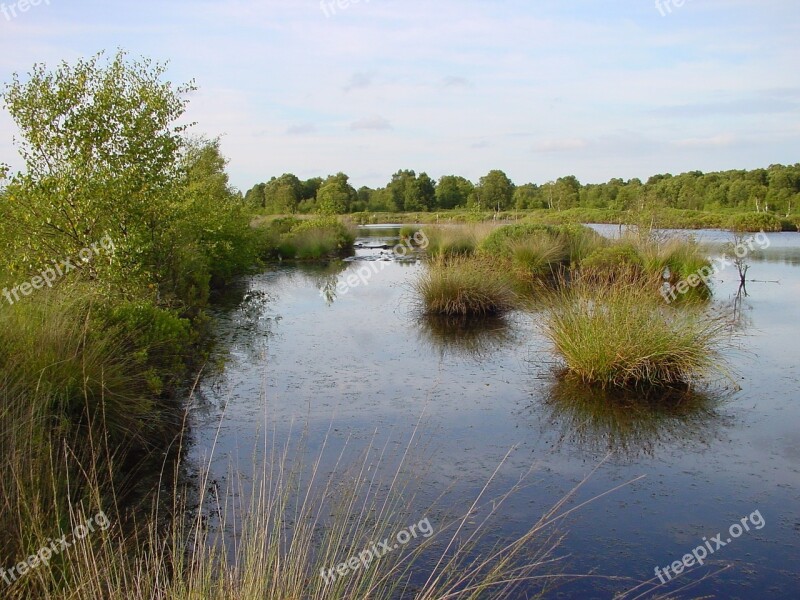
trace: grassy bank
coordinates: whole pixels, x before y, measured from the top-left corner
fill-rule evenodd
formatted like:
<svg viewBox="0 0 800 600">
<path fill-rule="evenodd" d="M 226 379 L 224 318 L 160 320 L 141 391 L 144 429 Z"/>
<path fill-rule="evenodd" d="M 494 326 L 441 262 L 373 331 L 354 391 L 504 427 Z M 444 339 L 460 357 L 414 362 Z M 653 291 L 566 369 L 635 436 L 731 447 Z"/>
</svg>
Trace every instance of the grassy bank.
<svg viewBox="0 0 800 600">
<path fill-rule="evenodd" d="M 175 122 L 185 110 L 184 92 L 163 81 L 164 67 L 130 60 L 122 53 L 106 60 L 98 56 L 50 71 L 38 64 L 24 81 L 16 77 L 2 97 L 21 134 L 17 141 L 26 169 L 3 180 L 0 189 L 0 238 L 6 251 L 0 257 L 0 401 L 0 440 L 2 475 L 0 482 L 0 565 L 13 565 L 67 530 L 78 513 L 102 510 L 119 520 L 134 502 L 152 506 L 160 484 L 144 477 L 172 458 L 175 440 L 182 434 L 182 410 L 178 399 L 190 384 L 192 373 L 202 364 L 209 344 L 207 306 L 211 293 L 258 264 L 262 241 L 250 226 L 250 216 L 240 196 L 229 185 L 218 141 L 189 138 Z M 39 581 L 35 575 L 17 587 L 22 598 L 29 589 L 58 591 L 76 578 L 72 557 L 59 556 L 51 561 L 49 580 Z M 58 127 L 31 116 L 47 113 Z M 74 148 L 84 148 L 93 158 L 88 160 Z M 98 94 L 108 101 L 94 102 Z"/>
<path fill-rule="evenodd" d="M 358 457 L 347 450 L 330 473 L 319 466 L 330 459 L 327 439 L 317 455 L 307 455 L 302 439 L 290 439 L 283 445 L 264 442 L 269 450 L 253 474 L 228 473 L 229 488 L 217 489 L 209 472 L 202 473 L 195 489 L 173 489 L 173 504 L 167 514 L 156 513 L 140 528 L 126 530 L 113 516 L 81 540 L 70 535 L 70 545 L 3 589 L 5 599 L 40 598 L 47 600 L 162 600 L 297 598 L 347 600 L 354 598 L 495 599 L 514 597 L 524 589 L 527 597 L 541 597 L 559 578 L 556 552 L 560 536 L 554 526 L 571 495 L 532 521 L 529 530 L 515 539 L 498 540 L 492 527 L 505 503 L 532 473 L 510 488 L 492 492 L 508 455 L 473 498 L 464 502 L 445 494 L 426 507 L 414 503 L 429 467 L 418 454 L 415 433 L 398 457 L 387 457 L 383 447 L 373 446 Z M 75 504 L 64 514 L 63 531 L 73 531 L 91 521 L 97 507 Z M 31 555 L 46 544 L 47 538 L 32 538 Z M 398 542 L 391 552 L 380 551 L 379 541 Z M 237 544 L 231 549 L 226 533 L 235 527 Z"/>
<path fill-rule="evenodd" d="M 302 219 L 291 217 L 272 219 L 257 219 L 252 223 L 260 242 L 260 254 L 264 260 L 319 260 L 352 255 L 355 238 L 355 228 L 335 217 L 317 217 Z"/>
<path fill-rule="evenodd" d="M 504 223 L 522 221 L 547 225 L 582 224 L 591 223 L 621 225 L 632 225 L 645 224 L 650 227 L 674 229 L 720 229 L 756 232 L 763 230 L 768 232 L 783 231 L 797 232 L 800 228 L 800 216 L 781 217 L 765 213 L 745 212 L 728 209 L 711 212 L 685 209 L 663 208 L 656 210 L 626 210 L 591 208 L 572 208 L 563 210 L 542 209 L 508 210 L 499 212 L 461 209 L 443 210 L 427 212 L 385 213 L 355 213 L 347 216 L 359 224 L 391 224 L 404 223 L 431 224 Z"/>
</svg>

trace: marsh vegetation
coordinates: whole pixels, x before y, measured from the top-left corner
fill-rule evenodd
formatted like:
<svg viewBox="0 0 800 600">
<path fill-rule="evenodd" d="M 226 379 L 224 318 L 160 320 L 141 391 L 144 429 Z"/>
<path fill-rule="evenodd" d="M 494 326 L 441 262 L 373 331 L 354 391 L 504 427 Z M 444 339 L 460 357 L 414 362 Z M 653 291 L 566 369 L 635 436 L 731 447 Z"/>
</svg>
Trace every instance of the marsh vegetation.
<svg viewBox="0 0 800 600">
<path fill-rule="evenodd" d="M 503 476 L 509 455 L 503 454 L 473 495 L 427 497 L 427 483 L 405 459 L 414 448 L 396 443 L 369 449 L 347 469 L 342 448 L 330 468 L 328 455 L 306 453 L 305 438 L 259 436 L 254 469 L 245 476 L 235 470 L 221 486 L 211 458 L 188 459 L 206 375 L 241 359 L 248 374 L 254 364 L 280 362 L 293 381 L 283 392 L 295 408 L 327 394 L 348 394 L 341 405 L 369 415 L 361 396 L 378 402 L 363 381 L 343 383 L 325 369 L 369 373 L 370 369 L 349 364 L 362 354 L 366 363 L 404 352 L 403 365 L 421 354 L 427 374 L 454 354 L 490 364 L 508 344 L 523 346 L 538 332 L 552 343 L 547 356 L 559 359 L 547 377 L 592 392 L 592 401 L 572 403 L 565 412 L 598 428 L 621 429 L 632 411 L 641 432 L 609 439 L 622 449 L 649 441 L 661 429 L 640 416 L 650 413 L 679 424 L 710 409 L 689 392 L 711 374 L 727 375 L 723 352 L 729 325 L 714 313 L 712 290 L 705 279 L 669 304 L 660 292 L 709 267 L 708 251 L 693 240 L 663 238 L 651 225 L 690 217 L 706 225 L 722 217 L 666 206 L 653 211 L 575 206 L 566 179 L 551 190 L 518 189 L 498 170 L 474 185 L 457 178 L 440 181 L 401 171 L 381 194 L 355 192 L 344 174 L 304 182 L 285 176 L 243 195 L 230 186 L 218 140 L 193 139 L 180 124 L 192 86 L 176 87 L 164 81 L 164 65 L 132 61 L 123 53 L 108 59 L 99 56 L 51 71 L 42 66 L 10 83 L 3 97 L 20 131 L 25 170 L 8 177 L 0 191 L 0 237 L 5 245 L 0 282 L 6 300 L 0 308 L 0 530 L 0 565 L 14 565 L 18 575 L 2 592 L 8 598 L 82 599 L 119 598 L 499 598 L 546 593 L 559 578 L 555 555 L 563 534 L 550 526 L 564 515 L 575 491 L 572 487 L 525 513 L 527 522 L 499 538 L 493 525 L 526 480 Z M 417 265 L 418 245 L 408 261 L 385 259 L 405 272 L 394 287 L 364 281 L 362 293 L 336 298 L 337 283 L 357 258 L 355 222 L 386 217 L 363 211 L 381 201 L 386 209 L 415 210 L 414 224 L 405 225 L 386 247 L 426 235 L 424 266 Z M 281 315 L 267 316 L 271 290 L 249 290 L 233 307 L 251 310 L 232 331 L 252 336 L 254 348 L 230 350 L 218 332 L 224 295 L 264 274 L 275 287 L 311 282 L 312 298 L 301 291 L 288 336 L 280 327 Z M 369 544 L 404 529 L 417 514 L 437 514 L 438 532 L 408 552 L 394 554 L 328 584 L 318 575 Z M 102 510 L 111 525 L 32 567 L 30 558 Z M 393 411 L 433 394 L 387 362 L 383 375 L 398 386 Z M 774 213 L 749 213 L 724 216 L 740 230 L 784 227 Z M 615 241 L 600 235 L 581 221 L 641 222 Z M 647 390 L 647 403 L 614 405 L 615 393 Z M 294 337 L 303 326 L 304 346 L 271 353 L 270 344 Z M 69 257 L 73 268 L 48 283 L 38 275 Z M 349 325 L 373 319 L 355 342 L 330 323 Z M 551 191 L 564 194 L 565 205 L 553 211 L 535 203 Z M 411 297 L 416 304 L 409 321 L 393 320 Z M 113 252 L 89 254 L 102 238 L 112 240 Z M 366 306 L 357 303 L 373 292 L 394 295 Z M 327 313 L 302 314 L 320 295 Z M 389 350 L 373 346 L 375 338 L 402 340 Z M 258 420 L 250 411 L 236 423 L 244 430 Z M 538 331 L 520 326 L 519 314 L 538 323 Z M 436 351 L 425 355 L 409 334 Z M 402 459 L 387 467 L 386 457 L 397 451 Z"/>
</svg>

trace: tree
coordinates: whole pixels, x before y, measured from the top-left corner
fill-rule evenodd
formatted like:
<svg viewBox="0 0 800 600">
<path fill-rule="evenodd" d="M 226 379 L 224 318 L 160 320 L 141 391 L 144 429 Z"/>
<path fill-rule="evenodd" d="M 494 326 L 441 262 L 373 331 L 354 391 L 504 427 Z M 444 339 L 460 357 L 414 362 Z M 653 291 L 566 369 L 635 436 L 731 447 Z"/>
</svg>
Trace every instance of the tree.
<svg viewBox="0 0 800 600">
<path fill-rule="evenodd" d="M 266 183 L 259 183 L 246 192 L 244 199 L 248 206 L 264 208 L 266 203 L 265 194 Z"/>
<path fill-rule="evenodd" d="M 543 208 L 547 206 L 542 204 L 540 189 L 537 185 L 531 183 L 516 187 L 514 193 L 514 207 L 519 210 L 535 208 Z"/>
<path fill-rule="evenodd" d="M 94 262 L 81 269 L 90 272 L 102 266 L 115 269 L 122 284 L 160 272 L 174 244 L 170 225 L 179 212 L 181 198 L 178 191 L 186 125 L 176 125 L 187 105 L 186 94 L 195 88 L 191 84 L 175 88 L 167 81 L 162 81 L 166 66 L 145 60 L 130 62 L 122 51 L 106 62 L 100 54 L 71 66 L 65 63 L 51 73 L 44 65 L 35 65 L 25 82 L 16 73 L 2 96 L 21 133 L 19 148 L 27 170 L 15 176 L 8 188 L 8 201 L 2 205 L 2 217 L 16 229 L 14 254 L 20 258 L 19 268 L 34 269 L 46 262 L 75 254 L 107 235 L 113 239 L 116 249 L 113 261 Z"/>
<path fill-rule="evenodd" d="M 328 215 L 343 214 L 349 211 L 351 203 L 357 199 L 357 193 L 353 187 L 348 183 L 348 176 L 341 172 L 336 175 L 330 176 L 320 188 L 317 194 L 317 212 L 324 215 Z"/>
<path fill-rule="evenodd" d="M 475 190 L 475 198 L 478 208 L 491 208 L 498 211 L 510 208 L 512 204 L 515 187 L 513 183 L 503 171 L 499 170 L 492 170 L 485 176 L 480 179 L 479 184 Z"/>
<path fill-rule="evenodd" d="M 302 182 L 300 198 L 301 201 L 310 200 L 316 200 L 316 195 L 323 182 L 322 177 L 314 177 L 316 178 L 311 178 Z"/>
<path fill-rule="evenodd" d="M 266 185 L 264 191 L 264 206 L 271 214 L 291 214 L 295 213 L 303 194 L 303 184 L 294 174 L 286 173 L 277 178 L 273 177 Z"/>
<path fill-rule="evenodd" d="M 202 249 L 208 263 L 208 271 L 213 282 L 220 285 L 227 281 L 236 274 L 242 272 L 254 262 L 255 252 L 244 202 L 239 194 L 230 185 L 226 169 L 227 161 L 221 153 L 219 139 L 208 140 L 200 139 L 188 143 L 182 166 L 183 178 L 181 187 L 184 198 L 181 204 L 181 219 L 174 225 L 175 236 L 181 238 L 183 247 Z M 176 297 L 183 298 L 191 294 L 185 289 L 179 289 L 188 283 L 200 289 L 201 285 L 192 279 L 196 274 L 177 273 L 173 272 L 172 286 Z"/>
<path fill-rule="evenodd" d="M 474 189 L 474 185 L 468 180 L 460 176 L 449 175 L 441 177 L 435 191 L 436 197 L 436 207 L 443 209 L 448 209 L 466 207 L 468 200 Z"/>
<path fill-rule="evenodd" d="M 408 182 L 405 192 L 405 210 L 412 211 L 416 210 L 427 211 L 434 207 L 435 203 L 435 183 L 427 174 L 423 172 L 419 176 Z"/>
<path fill-rule="evenodd" d="M 554 188 L 554 193 L 556 200 L 558 210 L 565 209 L 578 206 L 579 202 L 581 186 L 576 177 L 572 176 L 566 176 L 556 180 Z"/>
<path fill-rule="evenodd" d="M 391 192 L 386 188 L 379 188 L 370 194 L 369 202 L 367 207 L 369 211 L 378 212 L 394 212 L 398 210 L 392 198 Z"/>
<path fill-rule="evenodd" d="M 416 173 L 412 170 L 400 170 L 392 176 L 392 179 L 386 188 L 388 192 L 391 202 L 394 206 L 394 210 L 400 211 L 411 210 L 406 207 L 406 199 L 411 197 L 413 202 L 413 195 L 408 191 L 413 182 L 416 180 Z"/>
</svg>

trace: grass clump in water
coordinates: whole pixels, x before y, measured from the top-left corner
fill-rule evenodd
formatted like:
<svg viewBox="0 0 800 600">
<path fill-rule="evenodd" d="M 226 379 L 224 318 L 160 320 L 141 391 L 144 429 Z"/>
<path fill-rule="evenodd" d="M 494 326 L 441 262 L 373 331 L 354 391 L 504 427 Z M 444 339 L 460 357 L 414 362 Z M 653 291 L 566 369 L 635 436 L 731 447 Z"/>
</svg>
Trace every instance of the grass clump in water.
<svg viewBox="0 0 800 600">
<path fill-rule="evenodd" d="M 323 217 L 325 216 L 302 221 L 291 218 L 275 220 L 268 226 L 264 236 L 272 241 L 265 242 L 266 247 L 263 253 L 269 258 L 280 259 L 314 260 L 352 255 L 355 238 L 354 230 L 334 217 Z"/>
<path fill-rule="evenodd" d="M 696 308 L 686 307 L 676 310 L 665 304 L 652 290 L 657 286 L 642 282 L 639 272 L 631 272 L 627 277 L 620 275 L 613 279 L 601 279 L 579 276 L 569 285 L 556 294 L 554 303 L 549 312 L 545 332 L 566 363 L 566 370 L 586 383 L 607 386 L 628 387 L 691 384 L 695 379 L 712 371 L 725 372 L 718 354 L 718 346 L 726 334 L 727 326 L 723 320 L 715 318 Z"/>
<path fill-rule="evenodd" d="M 518 300 L 511 281 L 506 275 L 484 260 L 473 258 L 455 258 L 447 260 L 440 258 L 430 263 L 424 273 L 415 283 L 415 288 L 420 297 L 425 313 L 452 316 L 480 316 L 499 315 L 516 307 Z"/>
<path fill-rule="evenodd" d="M 581 262 L 581 269 L 584 274 L 589 274 L 594 277 L 612 278 L 619 273 L 643 275 L 644 269 L 644 262 L 636 247 L 629 243 L 623 242 L 618 242 L 613 245 L 596 249 Z"/>
<path fill-rule="evenodd" d="M 555 266 L 564 262 L 566 250 L 560 239 L 554 238 L 547 234 L 538 233 L 520 240 L 509 243 L 509 249 L 511 253 L 511 260 L 515 270 L 523 276 L 541 277 L 551 274 Z"/>
<path fill-rule="evenodd" d="M 427 227 L 422 230 L 428 241 L 427 251 L 431 257 L 440 257 L 470 256 L 475 253 L 483 241 L 495 228 L 490 225 L 474 225 L 470 226 L 456 225 L 457 226 Z"/>
</svg>

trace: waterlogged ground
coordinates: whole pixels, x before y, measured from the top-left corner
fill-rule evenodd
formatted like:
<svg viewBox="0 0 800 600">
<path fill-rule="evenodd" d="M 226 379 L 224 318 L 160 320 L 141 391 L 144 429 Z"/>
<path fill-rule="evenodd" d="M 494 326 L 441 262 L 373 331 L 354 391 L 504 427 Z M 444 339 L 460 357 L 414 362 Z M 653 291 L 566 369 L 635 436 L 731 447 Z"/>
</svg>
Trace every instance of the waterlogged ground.
<svg viewBox="0 0 800 600">
<path fill-rule="evenodd" d="M 410 284 L 422 267 L 414 261 L 379 260 L 396 229 L 364 229 L 357 260 L 337 265 L 276 267 L 247 280 L 220 302 L 217 315 L 224 368 L 202 380 L 193 409 L 193 456 L 199 461 L 213 450 L 212 474 L 217 486 L 230 484 L 229 465 L 249 474 L 265 429 L 272 440 L 300 434 L 313 457 L 327 437 L 326 469 L 345 446 L 348 461 L 372 443 L 400 456 L 416 424 L 421 423 L 414 454 L 420 457 L 418 506 L 423 507 L 450 486 L 448 502 L 454 510 L 467 506 L 511 448 L 516 447 L 491 490 L 498 492 L 514 484 L 532 463 L 536 468 L 528 482 L 501 510 L 485 542 L 518 535 L 599 465 L 592 477 L 576 492 L 567 509 L 622 485 L 620 489 L 598 498 L 558 522 L 566 535 L 559 549 L 561 573 L 593 575 L 556 585 L 546 596 L 556 598 L 607 598 L 655 578 L 655 568 L 668 566 L 708 540 L 709 554 L 703 567 L 694 566 L 657 591 L 679 598 L 796 598 L 800 587 L 800 398 L 798 394 L 800 338 L 800 234 L 769 234 L 770 247 L 751 256 L 746 297 L 737 298 L 738 278 L 733 267 L 715 275 L 715 305 L 737 323 L 741 338 L 725 353 L 740 389 L 724 381 L 713 382 L 690 400 L 646 406 L 629 400 L 601 398 L 556 382 L 552 372 L 557 363 L 541 333 L 539 315 L 521 314 L 464 331 L 418 317 Z M 691 232 L 719 252 L 731 236 L 720 232 Z M 734 539 L 729 528 L 746 517 L 749 530 Z M 652 597 L 652 585 L 640 588 L 626 597 Z M 427 516 L 435 530 L 440 513 L 418 513 L 413 523 Z M 598 227 L 605 234 L 614 235 L 614 227 Z"/>
</svg>

